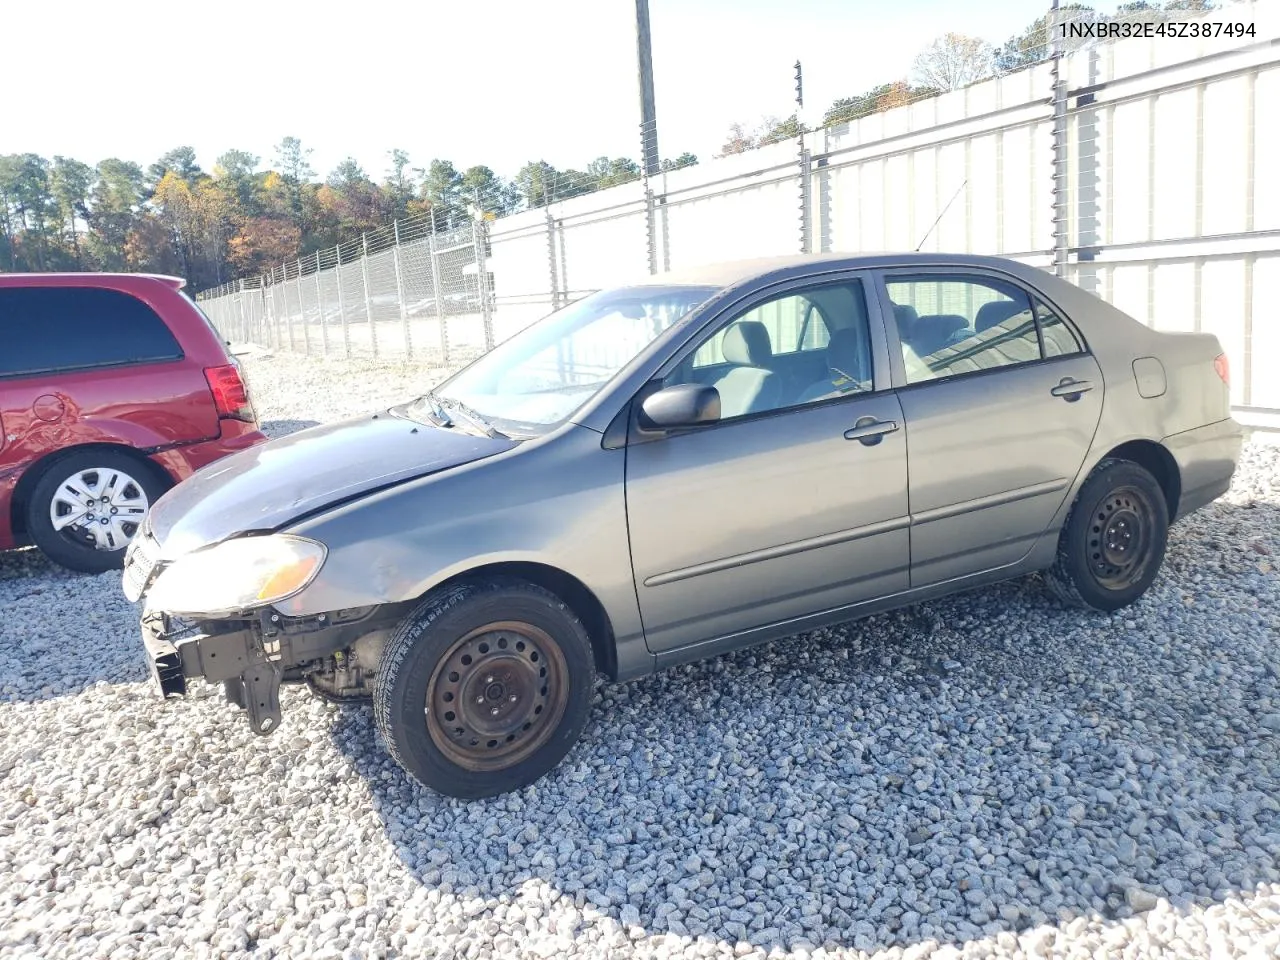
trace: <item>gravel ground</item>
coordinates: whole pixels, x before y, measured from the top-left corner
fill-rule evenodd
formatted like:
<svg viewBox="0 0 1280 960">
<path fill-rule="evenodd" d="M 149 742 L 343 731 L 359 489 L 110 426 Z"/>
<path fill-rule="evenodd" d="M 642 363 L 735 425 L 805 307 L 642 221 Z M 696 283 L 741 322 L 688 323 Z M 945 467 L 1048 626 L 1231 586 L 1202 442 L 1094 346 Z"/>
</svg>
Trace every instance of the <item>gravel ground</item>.
<svg viewBox="0 0 1280 960">
<path fill-rule="evenodd" d="M 334 707 L 291 687 L 284 695 L 285 725 L 271 738 L 256 738 L 214 687 L 162 705 L 146 690 L 134 615 L 114 574 L 91 578 L 59 571 L 29 551 L 0 557 L 0 956 L 127 958 L 242 956 L 368 957 L 1160 956 L 1280 956 L 1280 579 L 1280 446 L 1249 446 L 1231 494 L 1175 529 L 1165 570 L 1145 600 L 1114 617 L 1059 610 L 1034 578 L 784 641 L 623 686 L 601 683 L 585 739 L 557 772 L 520 794 L 466 805 L 415 789 L 381 751 L 367 707 Z M 265 355 L 247 360 L 260 414 L 274 434 L 413 394 L 432 374 L 397 364 L 321 362 Z"/>
</svg>

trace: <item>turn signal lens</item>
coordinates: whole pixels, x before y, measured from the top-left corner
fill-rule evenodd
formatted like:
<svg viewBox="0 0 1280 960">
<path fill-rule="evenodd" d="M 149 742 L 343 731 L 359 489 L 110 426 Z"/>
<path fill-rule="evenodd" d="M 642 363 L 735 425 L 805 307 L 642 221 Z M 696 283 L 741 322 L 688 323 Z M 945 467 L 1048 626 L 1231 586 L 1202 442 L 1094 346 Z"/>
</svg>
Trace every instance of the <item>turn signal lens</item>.
<svg viewBox="0 0 1280 960">
<path fill-rule="evenodd" d="M 320 565 L 321 557 L 316 555 L 301 558 L 294 562 L 279 568 L 266 580 L 256 596 L 259 601 L 270 602 L 276 598 L 290 595 L 302 589 L 311 579 Z"/>
</svg>

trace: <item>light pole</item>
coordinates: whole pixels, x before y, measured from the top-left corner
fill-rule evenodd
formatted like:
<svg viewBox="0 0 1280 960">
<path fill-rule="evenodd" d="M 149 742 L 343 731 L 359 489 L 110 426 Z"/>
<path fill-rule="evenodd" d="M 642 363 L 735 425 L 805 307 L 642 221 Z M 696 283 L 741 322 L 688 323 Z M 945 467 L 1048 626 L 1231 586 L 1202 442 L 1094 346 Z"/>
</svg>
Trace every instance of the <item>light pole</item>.
<svg viewBox="0 0 1280 960">
<path fill-rule="evenodd" d="M 646 177 L 652 177 L 658 174 L 660 165 L 657 139 L 651 41 L 648 0 L 636 0 L 636 26 L 643 158 L 642 163 Z"/>
</svg>

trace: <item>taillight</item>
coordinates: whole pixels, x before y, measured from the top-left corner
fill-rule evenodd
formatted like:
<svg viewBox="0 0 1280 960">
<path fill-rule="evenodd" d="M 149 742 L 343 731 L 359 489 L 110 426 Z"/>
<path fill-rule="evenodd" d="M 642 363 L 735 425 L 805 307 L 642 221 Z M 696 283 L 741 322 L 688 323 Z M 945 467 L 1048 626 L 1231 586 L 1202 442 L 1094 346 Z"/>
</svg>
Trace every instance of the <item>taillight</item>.
<svg viewBox="0 0 1280 960">
<path fill-rule="evenodd" d="M 237 366 L 233 364 L 220 366 L 205 368 L 204 373 L 212 394 L 219 419 L 234 419 L 252 423 L 256 418 L 249 399 L 246 385 Z"/>
<path fill-rule="evenodd" d="M 1230 383 L 1230 376 L 1228 356 L 1224 353 L 1217 356 L 1214 361 L 1214 366 L 1217 373 L 1224 383 L 1229 387 Z"/>
</svg>

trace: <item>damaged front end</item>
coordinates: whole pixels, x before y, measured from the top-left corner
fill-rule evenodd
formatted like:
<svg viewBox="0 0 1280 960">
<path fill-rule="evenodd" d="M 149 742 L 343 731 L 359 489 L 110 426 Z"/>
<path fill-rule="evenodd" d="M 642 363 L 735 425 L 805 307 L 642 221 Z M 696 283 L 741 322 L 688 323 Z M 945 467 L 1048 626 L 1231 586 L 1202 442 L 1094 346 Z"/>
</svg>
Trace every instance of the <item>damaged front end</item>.
<svg viewBox="0 0 1280 960">
<path fill-rule="evenodd" d="M 199 679 L 222 685 L 227 700 L 246 711 L 253 732 L 267 736 L 281 724 L 280 688 L 283 683 L 305 683 L 326 699 L 346 701 L 370 697 L 384 641 L 403 613 L 399 604 L 338 610 L 307 617 L 287 617 L 270 606 L 223 616 L 195 616 L 152 609 L 144 602 L 141 631 L 152 688 L 162 698 L 186 695 L 188 680 Z M 156 542 L 144 534 L 137 538 L 126 557 L 124 580 L 129 599 L 149 601 L 148 592 L 163 571 Z"/>
<path fill-rule="evenodd" d="M 157 612 L 144 613 L 141 624 L 152 688 L 162 698 L 186 695 L 188 679 L 202 679 L 211 684 L 222 684 L 226 699 L 247 712 L 251 728 L 260 735 L 271 734 L 281 723 L 279 691 L 283 683 L 307 683 L 313 691 L 328 700 L 342 702 L 369 699 L 383 646 L 396 617 L 386 607 L 369 607 L 304 618 L 291 618 L 265 610 L 252 619 L 190 621 Z"/>
</svg>

